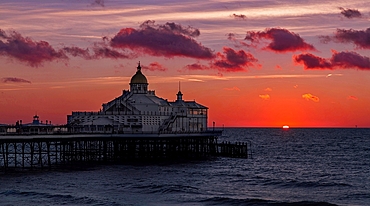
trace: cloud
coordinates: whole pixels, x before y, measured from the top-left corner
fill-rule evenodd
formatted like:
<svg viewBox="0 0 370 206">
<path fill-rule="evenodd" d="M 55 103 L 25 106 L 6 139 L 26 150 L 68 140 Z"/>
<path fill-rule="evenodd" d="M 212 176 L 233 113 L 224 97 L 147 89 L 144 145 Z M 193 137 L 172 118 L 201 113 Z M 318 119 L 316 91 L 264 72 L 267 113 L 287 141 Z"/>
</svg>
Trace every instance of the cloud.
<svg viewBox="0 0 370 206">
<path fill-rule="evenodd" d="M 269 100 L 270 99 L 270 95 L 268 94 L 263 94 L 258 96 L 260 97 L 260 98 L 265 100 Z"/>
<path fill-rule="evenodd" d="M 247 53 L 243 50 L 236 51 L 233 49 L 228 47 L 224 47 L 223 50 L 223 54 L 219 52 L 217 53 L 217 57 L 212 63 L 211 67 L 217 69 L 221 71 L 231 72 L 238 71 L 244 71 L 248 68 L 250 67 L 257 66 L 255 63 L 259 61 L 252 55 L 253 54 Z"/>
<path fill-rule="evenodd" d="M 246 15 L 242 14 L 238 14 L 240 15 L 233 13 L 235 14 L 233 14 L 230 16 L 236 19 L 243 19 L 243 20 L 247 18 Z"/>
<path fill-rule="evenodd" d="M 282 67 L 280 65 L 276 65 L 275 68 L 277 70 L 282 70 Z"/>
<path fill-rule="evenodd" d="M 91 49 L 87 48 L 88 49 L 84 49 L 77 47 L 66 47 L 62 48 L 63 52 L 70 55 L 74 57 L 79 57 L 83 58 L 87 60 L 100 59 L 106 58 L 115 59 L 123 59 L 132 58 L 133 56 L 125 54 L 122 53 L 110 47 L 103 44 L 95 44 Z M 89 51 L 93 50 L 92 51 L 92 52 Z"/>
<path fill-rule="evenodd" d="M 354 101 L 358 100 L 358 98 L 354 96 L 351 95 L 346 98 L 350 100 L 356 100 Z"/>
<path fill-rule="evenodd" d="M 235 47 L 239 48 L 243 46 L 245 47 L 249 47 L 254 46 L 249 44 L 248 44 L 241 40 L 238 40 L 236 37 L 237 35 L 233 33 L 229 33 L 227 34 L 228 38 L 227 39 L 233 42 Z"/>
<path fill-rule="evenodd" d="M 171 22 L 173 23 L 167 22 L 166 24 L 162 25 L 157 25 L 153 24 L 156 22 L 148 20 L 141 25 L 141 27 L 148 28 L 154 28 L 156 27 L 163 31 L 166 31 L 171 32 L 175 34 L 182 34 L 186 36 L 194 37 L 198 37 L 200 34 L 200 30 L 189 26 L 185 28 L 182 26 L 178 24 Z"/>
<path fill-rule="evenodd" d="M 315 56 L 315 55 L 308 53 L 305 54 L 295 55 L 294 54 L 293 58 L 295 62 L 299 64 L 303 64 L 305 69 L 332 69 L 332 63 L 327 60 L 323 58 Z"/>
<path fill-rule="evenodd" d="M 66 53 L 67 53 L 73 56 L 74 57 L 81 57 L 85 59 L 90 59 L 92 58 L 90 54 L 88 49 L 84 49 L 77 47 L 64 47 L 62 50 Z"/>
<path fill-rule="evenodd" d="M 265 91 L 269 92 L 273 90 L 270 88 L 265 88 L 264 91 Z"/>
<path fill-rule="evenodd" d="M 147 21 L 141 24 L 139 29 L 127 28 L 122 29 L 110 40 L 110 44 L 113 48 L 128 49 L 144 54 L 155 56 L 176 57 L 174 56 L 184 57 L 188 57 L 200 59 L 211 59 L 215 57 L 212 50 L 202 45 L 192 38 L 200 35 L 199 30 L 191 27 L 184 27 L 178 24 L 172 23 L 167 23 L 163 25 L 158 25 L 153 21 Z"/>
<path fill-rule="evenodd" d="M 37 67 L 42 66 L 44 62 L 48 62 L 62 60 L 67 60 L 69 59 L 68 55 L 75 57 L 80 57 L 87 60 L 106 58 L 117 59 L 122 59 L 131 58 L 135 56 L 124 54 L 114 49 L 103 43 L 95 43 L 93 47 L 84 49 L 79 47 L 73 46 L 71 47 L 65 46 L 60 49 L 53 48 L 48 42 L 44 41 L 34 41 L 28 37 L 24 37 L 16 31 L 12 31 L 8 34 L 4 31 L 0 29 L 0 56 L 6 56 L 11 59 L 15 59 L 19 61 L 24 62 L 28 65 L 32 67 Z"/>
<path fill-rule="evenodd" d="M 370 49 L 370 28 L 365 29 L 367 30 L 360 30 L 348 29 L 350 30 L 342 29 L 337 29 L 336 33 L 332 36 L 320 36 L 321 40 L 323 43 L 327 43 L 332 40 L 335 42 L 340 43 L 351 43 L 355 44 L 358 48 L 363 49 Z"/>
<path fill-rule="evenodd" d="M 104 4 L 104 0 L 93 0 L 95 1 L 91 4 L 94 5 L 99 5 L 103 7 L 106 6 Z"/>
<path fill-rule="evenodd" d="M 159 63 L 157 62 L 153 62 L 148 65 L 150 66 L 142 66 L 143 69 L 153 71 L 165 71 L 168 69 L 164 67 Z"/>
<path fill-rule="evenodd" d="M 339 7 L 340 11 L 341 9 L 341 14 L 347 18 L 361 18 L 362 16 L 360 12 L 356 9 L 344 9 L 343 7 Z"/>
<path fill-rule="evenodd" d="M 107 47 L 95 47 L 93 48 L 94 52 L 94 55 L 90 56 L 91 59 L 110 58 L 113 59 L 120 59 L 133 58 L 128 55 L 122 53 L 111 48 Z"/>
<path fill-rule="evenodd" d="M 1 81 L 4 83 L 10 83 L 8 82 L 13 83 L 27 83 L 31 84 L 31 81 L 26 80 L 24 79 L 13 77 L 4 77 L 6 78 L 2 78 Z"/>
<path fill-rule="evenodd" d="M 276 52 L 287 52 L 298 51 L 315 50 L 314 46 L 305 42 L 299 35 L 289 31 L 285 29 L 277 28 L 268 28 L 264 30 L 266 31 L 258 32 L 248 31 L 245 40 L 250 40 L 253 44 L 254 42 L 259 43 L 259 40 L 264 39 L 271 40 L 271 42 L 263 49 L 267 49 Z"/>
<path fill-rule="evenodd" d="M 10 57 L 11 59 L 15 59 L 19 61 L 24 62 L 33 67 L 41 66 L 44 62 L 48 61 L 50 62 L 56 60 L 64 60 L 68 59 L 68 58 L 63 51 L 54 49 L 48 42 L 44 41 L 34 41 L 28 37 L 24 37 L 20 34 L 14 31 L 12 31 L 8 34 L 2 30 L 0 30 L 0 37 L 4 40 L 0 40 L 0 55 Z"/>
<path fill-rule="evenodd" d="M 242 50 L 237 51 L 233 49 L 228 47 L 224 47 L 223 49 L 223 53 L 219 52 L 217 53 L 215 58 L 214 59 L 210 61 L 208 66 L 200 64 L 201 63 L 196 63 L 185 66 L 184 69 L 191 70 L 208 70 L 212 69 L 217 70 L 221 72 L 230 72 L 245 71 L 250 67 L 260 67 L 260 65 L 256 63 L 259 61 L 253 56 L 253 55 Z"/>
<path fill-rule="evenodd" d="M 299 64 L 303 64 L 305 69 L 353 69 L 370 70 L 370 61 L 369 57 L 362 56 L 355 52 L 340 52 L 332 51 L 333 53 L 331 59 L 325 59 L 308 53 L 306 54 L 294 55 L 293 58 L 295 62 Z"/>
<path fill-rule="evenodd" d="M 370 70 L 370 61 L 369 57 L 362 56 L 355 52 L 335 52 L 332 57 L 331 60 L 332 64 L 336 67 L 344 68 L 346 69 L 351 68 L 355 68 L 353 67 L 363 70 Z"/>
<path fill-rule="evenodd" d="M 203 65 L 202 65 L 198 63 L 194 63 L 194 64 L 187 65 L 183 68 L 189 70 L 207 70 L 211 69 L 210 67 Z"/>
<path fill-rule="evenodd" d="M 311 100 L 315 102 L 319 102 L 319 98 L 318 97 L 313 95 L 309 93 L 305 93 L 307 94 L 303 94 L 302 97 L 303 98 L 307 100 L 307 101 Z"/>
<path fill-rule="evenodd" d="M 224 90 L 231 91 L 240 91 L 240 88 L 239 88 L 235 86 L 231 88 L 224 88 Z"/>
</svg>

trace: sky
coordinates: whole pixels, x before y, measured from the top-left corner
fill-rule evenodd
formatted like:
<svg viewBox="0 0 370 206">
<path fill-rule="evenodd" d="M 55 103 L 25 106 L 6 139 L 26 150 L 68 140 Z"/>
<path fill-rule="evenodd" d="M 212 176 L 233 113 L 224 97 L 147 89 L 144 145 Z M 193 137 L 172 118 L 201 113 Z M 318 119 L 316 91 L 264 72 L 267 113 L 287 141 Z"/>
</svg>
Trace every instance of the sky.
<svg viewBox="0 0 370 206">
<path fill-rule="evenodd" d="M 223 0 L 203 1 L 193 0 L 181 2 L 164 0 L 155 1 L 81 0 L 61 0 L 45 1 L 15 0 L 0 2 L 0 123 L 13 125 L 16 121 L 31 122 L 35 113 L 44 121 L 49 120 L 54 124 L 65 124 L 67 115 L 74 111 L 99 111 L 103 104 L 121 95 L 123 90 L 129 89 L 130 78 L 135 72 L 139 61 L 148 80 L 150 90 L 155 90 L 157 96 L 173 101 L 176 97 L 180 81 L 184 100 L 194 100 L 209 108 L 208 124 L 229 127 L 280 127 L 284 125 L 295 127 L 370 127 L 370 9 L 367 0 L 260 0 L 233 1 Z"/>
</svg>

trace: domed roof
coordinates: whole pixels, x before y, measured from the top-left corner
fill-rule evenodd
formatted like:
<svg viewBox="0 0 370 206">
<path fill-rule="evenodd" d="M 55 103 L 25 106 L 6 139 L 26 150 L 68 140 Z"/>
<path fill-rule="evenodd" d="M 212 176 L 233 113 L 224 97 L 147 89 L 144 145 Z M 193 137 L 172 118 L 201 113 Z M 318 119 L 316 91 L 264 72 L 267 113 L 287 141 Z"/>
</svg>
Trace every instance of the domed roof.
<svg viewBox="0 0 370 206">
<path fill-rule="evenodd" d="M 133 75 L 131 79 L 130 84 L 148 84 L 147 78 L 142 74 L 141 69 L 140 62 L 137 68 L 137 73 L 136 71 L 135 75 Z"/>
</svg>

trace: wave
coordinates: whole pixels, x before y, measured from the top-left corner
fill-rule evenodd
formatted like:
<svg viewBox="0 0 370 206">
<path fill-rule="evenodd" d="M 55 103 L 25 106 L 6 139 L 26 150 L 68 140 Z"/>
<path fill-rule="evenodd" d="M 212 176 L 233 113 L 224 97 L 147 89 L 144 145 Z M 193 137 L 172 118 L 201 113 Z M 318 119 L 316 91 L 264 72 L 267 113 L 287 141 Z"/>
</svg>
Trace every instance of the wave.
<svg viewBox="0 0 370 206">
<path fill-rule="evenodd" d="M 24 192 L 26 191 L 14 190 L 6 190 L 1 192 L 0 193 L 0 199 L 3 199 L 5 196 L 8 200 L 10 198 L 9 197 L 17 199 L 17 201 L 20 201 L 20 199 L 25 199 L 29 206 L 30 205 L 44 205 L 46 201 L 49 204 L 66 205 L 64 204 L 83 205 L 87 205 L 96 204 L 102 201 L 89 197 L 85 196 L 81 197 L 77 197 L 69 194 L 55 194 L 39 192 L 30 191 Z M 112 202 L 114 203 L 110 203 L 108 204 L 113 205 L 116 203 Z"/>
<path fill-rule="evenodd" d="M 307 201 L 291 202 L 282 202 L 269 200 L 259 199 L 236 199 L 224 197 L 213 197 L 211 198 L 205 199 L 200 201 L 200 202 L 205 204 L 206 205 L 243 205 L 250 206 L 248 205 L 255 206 L 263 205 L 282 206 L 335 206 L 337 205 L 326 202 Z"/>
<path fill-rule="evenodd" d="M 352 185 L 350 184 L 340 182 L 320 181 L 307 181 L 291 180 L 271 179 L 266 179 L 266 180 L 259 181 L 264 185 L 271 185 L 285 187 L 299 187 L 308 188 L 327 187 L 352 187 Z"/>
<path fill-rule="evenodd" d="M 149 194 L 156 193 L 164 194 L 179 193 L 196 194 L 200 194 L 199 189 L 195 187 L 183 185 L 148 185 L 146 186 L 135 186 L 136 189 L 144 190 L 147 193 L 151 193 Z"/>
</svg>

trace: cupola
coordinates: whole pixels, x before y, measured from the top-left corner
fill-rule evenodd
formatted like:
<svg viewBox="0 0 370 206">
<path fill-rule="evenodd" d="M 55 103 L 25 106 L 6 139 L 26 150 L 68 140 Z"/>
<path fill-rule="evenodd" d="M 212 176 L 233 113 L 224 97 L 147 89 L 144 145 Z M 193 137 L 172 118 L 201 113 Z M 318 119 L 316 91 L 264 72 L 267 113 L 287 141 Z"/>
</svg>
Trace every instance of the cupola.
<svg viewBox="0 0 370 206">
<path fill-rule="evenodd" d="M 139 61 L 136 73 L 132 76 L 130 83 L 130 91 L 134 93 L 147 93 L 148 86 L 148 82 L 146 77 L 142 74 L 141 69 L 140 63 Z"/>
</svg>

